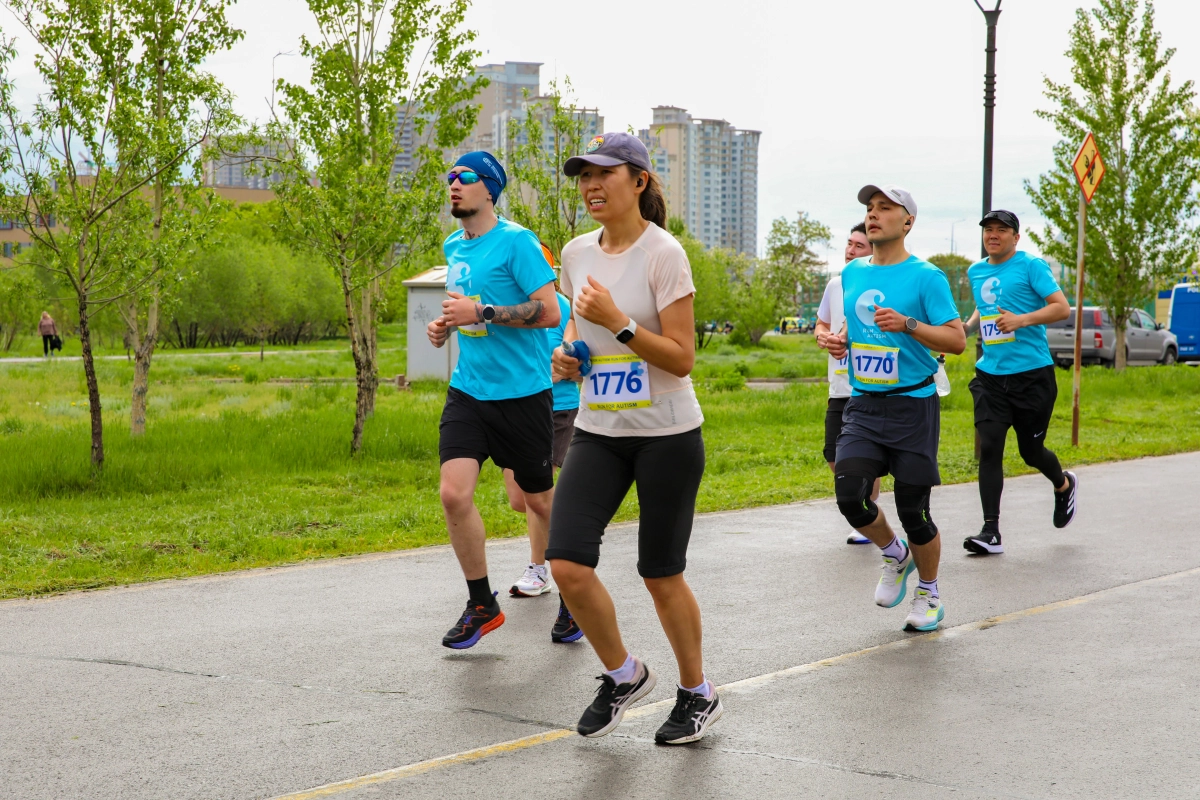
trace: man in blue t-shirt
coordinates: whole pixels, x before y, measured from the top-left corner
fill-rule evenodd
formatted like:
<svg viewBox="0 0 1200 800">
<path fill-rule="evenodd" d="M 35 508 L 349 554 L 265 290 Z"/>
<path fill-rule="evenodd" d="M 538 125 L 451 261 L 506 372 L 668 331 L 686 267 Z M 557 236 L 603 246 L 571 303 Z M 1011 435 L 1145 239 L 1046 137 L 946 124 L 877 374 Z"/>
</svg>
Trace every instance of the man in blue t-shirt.
<svg viewBox="0 0 1200 800">
<path fill-rule="evenodd" d="M 1004 552 L 998 523 L 1003 482 L 1003 456 L 1008 428 L 1015 429 L 1020 455 L 1027 464 L 1040 470 L 1055 486 L 1053 524 L 1061 529 L 1071 522 L 1075 513 L 1076 475 L 1062 470 L 1057 456 L 1044 445 L 1057 394 L 1055 371 L 1047 342 L 1045 324 L 1066 319 L 1071 310 L 1047 263 L 1016 249 L 1020 238 L 1018 217 L 1007 210 L 993 210 L 980 221 L 987 258 L 971 266 L 968 271 L 977 308 L 966 325 L 969 331 L 978 328 L 984 351 L 976 366 L 976 375 L 969 385 L 974 401 L 974 420 L 980 439 L 979 485 L 984 521 L 981 532 L 964 540 L 964 549 L 982 556 Z"/>
<path fill-rule="evenodd" d="M 450 538 L 468 586 L 469 597 L 464 614 L 443 638 L 445 647 L 467 649 L 505 621 L 488 581 L 484 525 L 473 500 L 482 463 L 490 457 L 500 468 L 510 468 L 526 499 L 528 529 L 534 557 L 531 567 L 541 567 L 543 591 L 549 591 L 544 558 L 553 493 L 553 436 L 551 372 L 547 355 L 547 331 L 560 324 L 560 309 L 554 290 L 555 276 L 534 233 L 495 215 L 495 204 L 506 185 L 506 173 L 493 155 L 481 151 L 464 154 L 447 177 L 452 215 L 463 225 L 443 243 L 448 269 L 443 315 L 427 325 L 428 340 L 437 348 L 445 345 L 452 328 L 458 331 L 459 358 L 451 380 L 439 427 L 440 495 Z"/>
<path fill-rule="evenodd" d="M 851 525 L 883 551 L 883 574 L 875 590 L 875 603 L 889 609 L 905 598 L 908 575 L 916 568 L 920 579 L 905 630 L 935 631 L 945 614 L 937 582 L 941 540 L 929 513 L 931 487 L 940 484 L 937 456 L 940 427 L 940 407 L 934 379 L 939 364 L 929 350 L 959 354 L 965 349 L 965 333 L 945 274 L 937 267 L 907 252 L 904 240 L 914 223 L 918 208 L 911 194 L 901 187 L 867 185 L 857 196 L 867 208 L 865 224 L 873 255 L 849 262 L 842 272 L 843 305 L 847 324 L 845 334 L 827 336 L 824 343 L 834 359 L 849 354 L 848 367 L 852 395 L 843 412 L 843 427 L 836 444 L 835 485 L 838 507 Z M 900 540 L 870 496 L 876 479 L 890 473 L 895 477 L 895 503 L 908 542 Z"/>
</svg>

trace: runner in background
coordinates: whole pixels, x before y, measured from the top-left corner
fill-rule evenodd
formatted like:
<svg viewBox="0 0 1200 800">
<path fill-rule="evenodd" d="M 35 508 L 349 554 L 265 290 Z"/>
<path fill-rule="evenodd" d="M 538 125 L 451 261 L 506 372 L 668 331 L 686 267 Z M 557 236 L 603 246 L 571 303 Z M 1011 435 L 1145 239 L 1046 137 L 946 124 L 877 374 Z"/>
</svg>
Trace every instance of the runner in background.
<svg viewBox="0 0 1200 800">
<path fill-rule="evenodd" d="M 851 395 L 848 373 L 848 354 L 840 359 L 828 356 L 828 372 L 829 396 L 825 418 L 825 440 L 823 453 L 830 470 L 834 472 L 837 438 L 841 431 L 843 411 Z M 842 333 L 845 323 L 841 275 L 831 278 L 824 291 L 819 307 L 814 331 L 817 347 L 827 349 L 826 340 L 831 333 Z M 856 258 L 870 257 L 873 249 L 867 239 L 865 223 L 861 222 L 853 226 L 848 237 L 844 253 L 844 263 L 848 264 Z M 872 542 L 852 528 L 846 542 L 853 545 L 866 545 Z M 870 500 L 877 501 L 880 490 L 880 479 L 875 479 Z"/>
</svg>

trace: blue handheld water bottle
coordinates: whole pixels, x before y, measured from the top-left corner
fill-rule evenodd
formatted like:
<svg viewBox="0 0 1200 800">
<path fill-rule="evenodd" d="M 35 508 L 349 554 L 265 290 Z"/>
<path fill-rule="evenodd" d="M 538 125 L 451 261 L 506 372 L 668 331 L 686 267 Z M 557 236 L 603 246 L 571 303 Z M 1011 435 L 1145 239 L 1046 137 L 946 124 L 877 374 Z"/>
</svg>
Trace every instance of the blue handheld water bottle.
<svg viewBox="0 0 1200 800">
<path fill-rule="evenodd" d="M 587 345 L 581 340 L 577 340 L 573 342 L 563 341 L 562 347 L 563 354 L 571 358 L 575 358 L 580 361 L 579 372 L 581 376 L 586 376 L 591 370 L 590 351 Z"/>
</svg>

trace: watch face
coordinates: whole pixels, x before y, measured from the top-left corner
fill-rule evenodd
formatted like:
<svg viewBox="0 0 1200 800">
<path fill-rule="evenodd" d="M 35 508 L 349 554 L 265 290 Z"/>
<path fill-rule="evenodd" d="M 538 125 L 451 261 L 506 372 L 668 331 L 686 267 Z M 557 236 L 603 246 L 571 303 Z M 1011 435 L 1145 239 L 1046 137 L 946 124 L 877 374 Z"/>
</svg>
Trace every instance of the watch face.
<svg viewBox="0 0 1200 800">
<path fill-rule="evenodd" d="M 489 305 L 485 305 L 482 312 L 483 319 L 486 321 L 490 321 L 494 318 L 495 314 L 495 310 L 494 306 Z"/>
<path fill-rule="evenodd" d="M 906 319 L 906 329 L 911 332 L 915 331 L 917 328 L 917 319 L 910 317 Z"/>
<path fill-rule="evenodd" d="M 634 337 L 634 333 L 626 328 L 618 333 L 616 337 L 617 341 L 623 344 L 626 343 Z"/>
</svg>

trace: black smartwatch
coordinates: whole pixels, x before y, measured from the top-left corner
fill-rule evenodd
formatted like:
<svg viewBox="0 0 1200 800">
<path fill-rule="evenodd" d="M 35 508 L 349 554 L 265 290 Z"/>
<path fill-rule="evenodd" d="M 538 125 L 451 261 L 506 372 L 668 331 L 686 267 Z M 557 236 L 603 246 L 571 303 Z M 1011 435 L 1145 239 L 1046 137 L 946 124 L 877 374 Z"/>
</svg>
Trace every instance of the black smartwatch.
<svg viewBox="0 0 1200 800">
<path fill-rule="evenodd" d="M 916 330 L 919 323 L 915 318 L 911 317 L 907 317 L 905 322 L 905 326 L 906 330 L 909 334 L 915 333 Z"/>
<path fill-rule="evenodd" d="M 494 306 L 490 304 L 483 304 L 481 310 L 481 317 L 484 322 L 489 322 L 493 320 L 497 311 Z"/>
<path fill-rule="evenodd" d="M 628 324 L 616 334 L 615 338 L 619 343 L 624 344 L 628 343 L 634 336 L 637 330 L 636 322 L 630 317 Z"/>
</svg>

